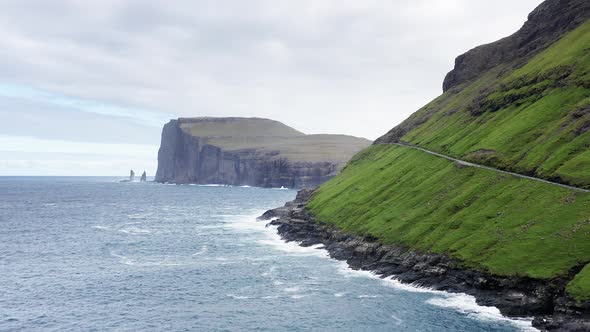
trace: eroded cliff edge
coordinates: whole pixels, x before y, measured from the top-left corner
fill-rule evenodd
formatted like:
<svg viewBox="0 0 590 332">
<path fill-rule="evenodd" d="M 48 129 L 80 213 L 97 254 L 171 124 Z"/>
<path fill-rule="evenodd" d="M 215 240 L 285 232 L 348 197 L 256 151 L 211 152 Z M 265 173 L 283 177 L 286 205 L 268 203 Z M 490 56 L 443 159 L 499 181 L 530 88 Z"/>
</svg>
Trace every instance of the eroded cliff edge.
<svg viewBox="0 0 590 332">
<path fill-rule="evenodd" d="M 506 316 L 519 318 L 534 317 L 533 326 L 542 330 L 578 331 L 590 331 L 590 302 L 578 302 L 566 292 L 567 283 L 582 269 L 583 264 L 574 267 L 567 274 L 548 280 L 543 280 L 522 276 L 500 276 L 466 267 L 464 263 L 445 254 L 421 251 L 398 245 L 380 243 L 375 236 L 356 236 L 341 230 L 330 224 L 319 222 L 306 207 L 313 195 L 313 190 L 301 190 L 293 201 L 287 203 L 282 207 L 267 211 L 258 220 L 269 221 L 269 225 L 276 226 L 281 237 L 288 242 L 294 241 L 303 246 L 322 245 L 334 259 L 346 261 L 352 269 L 371 271 L 383 278 L 394 277 L 401 282 L 443 291 L 466 293 L 475 296 L 479 305 L 496 307 Z"/>
<path fill-rule="evenodd" d="M 317 186 L 334 176 L 354 154 L 371 143 L 366 139 L 343 135 L 306 135 L 277 121 L 255 118 L 182 118 L 168 122 L 163 128 L 161 144 L 158 155 L 158 167 L 155 182 L 240 185 L 266 187 L 309 188 Z"/>
</svg>

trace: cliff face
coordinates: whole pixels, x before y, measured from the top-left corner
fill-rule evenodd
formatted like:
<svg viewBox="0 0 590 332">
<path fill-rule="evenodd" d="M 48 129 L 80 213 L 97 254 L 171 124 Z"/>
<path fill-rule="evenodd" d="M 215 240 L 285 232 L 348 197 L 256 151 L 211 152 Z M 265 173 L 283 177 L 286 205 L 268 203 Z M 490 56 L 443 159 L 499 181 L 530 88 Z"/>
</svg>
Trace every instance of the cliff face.
<svg viewBox="0 0 590 332">
<path fill-rule="evenodd" d="M 155 182 L 182 183 L 244 185 L 266 187 L 306 188 L 315 187 L 326 181 L 337 173 L 345 161 L 361 149 L 370 144 L 368 140 L 346 136 L 334 135 L 305 135 L 279 123 L 263 119 L 219 118 L 174 119 L 164 126 L 158 158 L 158 167 Z M 345 148 L 335 157 L 328 154 L 324 157 L 322 150 L 330 149 L 335 144 Z M 205 136 L 198 136 L 201 131 Z"/>
<path fill-rule="evenodd" d="M 590 18 L 590 1 L 584 0 L 548 0 L 539 5 L 534 11 L 529 14 L 528 19 L 520 30 L 510 36 L 495 42 L 477 47 L 457 57 L 455 61 L 455 68 L 445 76 L 442 89 L 446 91 L 456 86 L 474 79 L 486 71 L 502 63 L 514 62 L 514 65 L 520 65 L 547 47 L 558 39 L 564 34 L 572 30 Z"/>
</svg>

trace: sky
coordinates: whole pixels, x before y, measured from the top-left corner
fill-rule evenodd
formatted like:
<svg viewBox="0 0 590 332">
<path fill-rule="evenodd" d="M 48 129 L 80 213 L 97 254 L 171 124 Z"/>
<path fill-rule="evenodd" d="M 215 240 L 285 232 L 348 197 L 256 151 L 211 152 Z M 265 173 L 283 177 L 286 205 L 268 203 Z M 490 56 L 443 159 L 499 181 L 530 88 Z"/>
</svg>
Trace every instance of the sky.
<svg viewBox="0 0 590 332">
<path fill-rule="evenodd" d="M 0 175 L 127 175 L 130 169 L 153 176 L 157 167 L 157 154 L 162 126 L 172 118 L 194 116 L 228 116 L 261 117 L 275 119 L 306 133 L 337 133 L 376 139 L 441 93 L 444 75 L 452 69 L 455 57 L 476 46 L 494 41 L 515 32 L 541 0 L 250 0 L 172 1 L 124 0 L 3 0 L 0 4 Z"/>
</svg>

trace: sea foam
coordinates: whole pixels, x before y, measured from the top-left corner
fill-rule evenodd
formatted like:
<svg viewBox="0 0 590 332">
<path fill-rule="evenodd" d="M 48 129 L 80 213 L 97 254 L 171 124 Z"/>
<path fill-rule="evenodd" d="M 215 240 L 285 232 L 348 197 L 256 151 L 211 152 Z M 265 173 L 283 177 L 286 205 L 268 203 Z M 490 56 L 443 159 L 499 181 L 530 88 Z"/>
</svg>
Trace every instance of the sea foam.
<svg viewBox="0 0 590 332">
<path fill-rule="evenodd" d="M 379 275 L 370 271 L 356 270 L 350 268 L 346 262 L 334 260 L 337 272 L 347 278 L 368 278 L 381 280 L 383 285 L 407 292 L 428 293 L 437 296 L 426 300 L 426 304 L 453 309 L 465 315 L 470 318 L 482 321 L 503 321 L 507 322 L 523 331 L 539 331 L 531 326 L 532 318 L 513 319 L 503 316 L 496 307 L 479 306 L 474 296 L 462 293 L 451 293 L 443 291 L 434 290 L 427 287 L 403 283 L 393 277 L 383 278 Z M 305 255 L 329 258 L 329 253 L 319 245 L 304 247 L 295 242 L 285 242 L 277 232 L 277 226 L 265 225 L 271 221 L 258 221 L 255 217 L 262 214 L 262 212 L 254 216 L 241 216 L 232 222 L 232 226 L 238 229 L 263 232 L 266 238 L 258 240 L 258 244 L 268 245 L 293 255 Z M 398 317 L 392 317 L 397 325 L 403 321 Z M 300 298 L 306 295 L 293 294 L 291 298 Z M 358 298 L 369 298 L 362 295 Z"/>
</svg>

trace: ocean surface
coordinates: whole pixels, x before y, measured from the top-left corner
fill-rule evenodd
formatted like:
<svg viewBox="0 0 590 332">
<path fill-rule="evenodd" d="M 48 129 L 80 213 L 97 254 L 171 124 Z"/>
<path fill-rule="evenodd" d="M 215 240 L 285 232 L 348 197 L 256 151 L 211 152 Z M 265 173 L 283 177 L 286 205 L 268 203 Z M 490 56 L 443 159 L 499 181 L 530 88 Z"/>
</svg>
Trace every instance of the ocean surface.
<svg viewBox="0 0 590 332">
<path fill-rule="evenodd" d="M 367 272 L 352 271 L 343 263 L 328 258 L 325 251 L 315 248 L 304 248 L 280 240 L 275 231 L 254 219 L 267 209 L 282 205 L 296 195 L 295 190 L 158 184 L 152 183 L 120 183 L 113 178 L 0 177 L 0 331 L 347 331 L 509 331 L 530 330 L 530 321 L 510 320 L 501 316 L 497 309 L 477 306 L 471 296 L 431 291 L 400 284 L 393 280 L 383 280 Z"/>
</svg>

